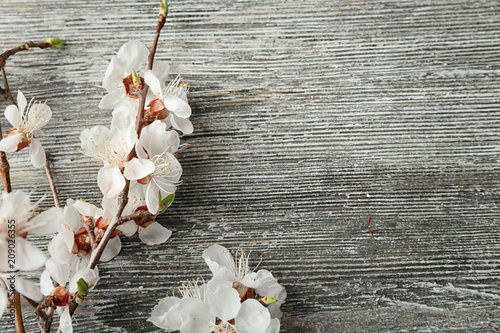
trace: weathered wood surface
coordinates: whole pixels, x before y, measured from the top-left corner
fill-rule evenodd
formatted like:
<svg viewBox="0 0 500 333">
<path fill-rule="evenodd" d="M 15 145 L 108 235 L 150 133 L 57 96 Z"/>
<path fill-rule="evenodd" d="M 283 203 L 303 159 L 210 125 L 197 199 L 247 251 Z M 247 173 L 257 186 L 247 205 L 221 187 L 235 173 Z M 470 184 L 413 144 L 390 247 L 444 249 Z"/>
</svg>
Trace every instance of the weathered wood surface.
<svg viewBox="0 0 500 333">
<path fill-rule="evenodd" d="M 159 298 L 186 279 L 209 272 L 201 258 L 202 250 L 215 241 L 231 248 L 242 246 L 265 255 L 261 267 L 270 269 L 286 287 L 288 295 L 281 329 L 291 332 L 500 332 L 500 221 L 498 205 L 500 201 L 500 9 L 497 0 L 402 1 L 218 0 L 206 1 L 171 1 L 167 27 L 159 43 L 158 58 L 171 61 L 172 67 L 190 81 L 195 133 L 183 139 L 190 146 L 178 156 L 184 168 L 184 183 L 170 212 L 160 222 L 174 231 L 172 239 L 162 246 L 143 246 L 137 237 L 123 240 L 123 252 L 112 262 L 100 265 L 102 278 L 92 300 L 77 309 L 76 332 L 158 332 L 146 319 Z M 139 39 L 151 45 L 156 21 L 157 1 L 47 1 L 1 0 L 0 44 L 4 49 L 47 36 L 63 38 L 67 47 L 60 52 L 34 50 L 12 57 L 7 68 L 12 88 L 48 100 L 55 114 L 43 143 L 54 156 L 54 174 L 62 199 L 81 197 L 97 203 L 98 193 L 95 176 L 99 167 L 78 152 L 80 130 L 110 121 L 110 112 L 96 109 L 103 92 L 99 85 L 111 56 L 126 40 Z M 50 190 L 42 173 L 26 165 L 26 154 L 11 155 L 14 188 L 37 191 L 35 197 Z M 36 331 L 33 319 L 27 319 L 28 331 Z M 12 332 L 2 319 L 1 332 Z M 372 234 L 366 229 L 369 216 Z"/>
</svg>

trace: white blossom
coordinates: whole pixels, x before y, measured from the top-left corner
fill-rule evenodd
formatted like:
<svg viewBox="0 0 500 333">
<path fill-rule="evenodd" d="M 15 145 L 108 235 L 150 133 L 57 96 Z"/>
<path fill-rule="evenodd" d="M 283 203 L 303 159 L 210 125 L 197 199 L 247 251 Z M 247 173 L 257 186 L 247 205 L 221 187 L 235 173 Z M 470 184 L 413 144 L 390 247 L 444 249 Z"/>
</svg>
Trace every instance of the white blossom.
<svg viewBox="0 0 500 333">
<path fill-rule="evenodd" d="M 15 270 L 34 270 L 42 266 L 46 260 L 45 254 L 27 240 L 27 235 L 46 235 L 54 233 L 58 230 L 62 222 L 62 209 L 54 207 L 38 214 L 33 211 L 39 206 L 36 204 L 31 204 L 29 195 L 21 191 L 15 191 L 10 193 L 3 192 L 1 197 L 0 216 L 0 253 L 2 254 L 0 260 L 0 271 L 5 272 Z M 9 230 L 15 230 L 15 263 L 14 267 L 10 266 L 7 255 L 9 246 L 9 239 L 14 238 L 9 236 Z"/>
<path fill-rule="evenodd" d="M 271 317 L 267 309 L 256 300 L 250 299 L 240 303 L 239 293 L 225 281 L 214 279 L 208 283 L 198 287 L 198 281 L 189 282 L 180 288 L 181 298 L 171 296 L 164 299 L 156 305 L 149 320 L 155 325 L 170 332 L 178 330 L 182 333 L 208 333 L 212 332 L 225 333 L 265 333 L 271 323 Z"/>
<path fill-rule="evenodd" d="M 36 137 L 51 118 L 52 112 L 49 106 L 44 103 L 32 100 L 28 103 L 23 93 L 18 90 L 17 101 L 18 106 L 12 105 L 8 106 L 5 110 L 5 116 L 13 128 L 7 132 L 8 136 L 4 138 L 0 141 L 0 150 L 8 152 L 18 151 L 29 146 L 29 155 L 33 166 L 37 168 L 43 167 L 46 162 L 46 158 L 44 150 L 40 142 Z"/>
<path fill-rule="evenodd" d="M 193 131 L 193 126 L 189 119 L 191 112 L 191 108 L 188 103 L 187 96 L 189 89 L 189 85 L 181 80 L 184 79 L 179 75 L 166 86 L 150 71 L 144 73 L 144 80 L 149 86 L 155 97 L 148 105 L 150 108 L 149 112 L 156 114 L 158 119 L 163 119 L 169 126 L 171 125 L 174 129 L 182 131 L 185 134 L 191 134 Z"/>
<path fill-rule="evenodd" d="M 153 214 L 157 214 L 160 202 L 160 198 L 164 198 L 170 194 L 175 193 L 178 184 L 182 173 L 182 169 L 180 164 L 170 151 L 175 151 L 179 146 L 178 135 L 173 131 L 165 132 L 166 125 L 157 120 L 144 129 L 136 148 L 137 157 L 125 163 L 124 176 L 130 180 L 135 180 L 144 187 L 146 203 L 149 211 Z"/>
<path fill-rule="evenodd" d="M 98 177 L 98 184 L 104 196 L 109 197 L 113 197 L 119 194 L 125 185 L 125 180 L 122 173 L 129 154 L 137 141 L 137 134 L 132 125 L 124 129 L 113 126 L 109 129 L 103 126 L 96 126 L 88 130 L 83 130 L 80 137 L 81 141 L 82 152 L 86 155 L 95 158 L 105 165 L 99 170 Z"/>
<path fill-rule="evenodd" d="M 277 281 L 268 270 L 262 269 L 255 272 L 249 267 L 249 258 L 250 252 L 248 255 L 240 248 L 234 257 L 231 254 L 225 247 L 215 244 L 206 249 L 202 255 L 215 277 L 222 280 L 232 282 L 234 287 L 239 291 L 241 297 L 245 298 L 248 293 L 255 293 L 260 296 L 272 297 L 277 300 L 268 306 L 273 318 L 280 318 L 282 314 L 279 309 L 280 305 L 286 300 L 286 291 Z"/>
<path fill-rule="evenodd" d="M 99 105 L 100 109 L 112 109 L 128 105 L 136 112 L 138 107 L 137 98 L 137 89 L 142 89 L 142 80 L 135 85 L 131 80 L 132 73 L 135 72 L 139 75 L 147 69 L 147 65 L 149 54 L 147 47 L 140 41 L 133 40 L 126 43 L 121 47 L 115 56 L 113 56 L 107 68 L 103 82 L 103 86 L 107 90 L 108 94 L 103 97 Z M 167 62 L 161 61 L 154 61 L 152 73 L 161 81 L 165 81 L 168 76 L 169 70 L 169 66 Z"/>
</svg>

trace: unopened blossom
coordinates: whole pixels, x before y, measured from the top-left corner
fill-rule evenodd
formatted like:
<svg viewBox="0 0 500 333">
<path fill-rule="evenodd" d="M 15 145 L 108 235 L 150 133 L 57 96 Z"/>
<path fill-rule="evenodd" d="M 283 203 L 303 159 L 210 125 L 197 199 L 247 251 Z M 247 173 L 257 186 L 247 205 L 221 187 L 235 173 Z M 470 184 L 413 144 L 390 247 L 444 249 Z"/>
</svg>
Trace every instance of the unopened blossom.
<svg viewBox="0 0 500 333">
<path fill-rule="evenodd" d="M 144 72 L 144 80 L 149 86 L 154 95 L 154 99 L 147 104 L 149 108 L 145 114 L 146 119 L 163 119 L 169 126 L 171 125 L 174 129 L 182 131 L 185 134 L 191 134 L 193 131 L 193 126 L 189 119 L 191 112 L 191 108 L 188 103 L 187 96 L 189 89 L 189 85 L 183 81 L 183 78 L 179 75 L 166 86 L 150 71 Z"/>
<path fill-rule="evenodd" d="M 125 163 L 124 176 L 130 180 L 135 180 L 140 184 L 144 186 L 144 190 L 147 207 L 151 214 L 157 214 L 161 198 L 163 198 L 175 192 L 182 173 L 182 167 L 171 151 L 176 150 L 178 146 L 178 136 L 173 131 L 165 132 L 166 125 L 157 120 L 145 128 L 136 147 L 137 157 Z"/>
<path fill-rule="evenodd" d="M 239 249 L 234 257 L 231 254 L 225 247 L 215 244 L 206 249 L 202 255 L 215 277 L 225 281 L 231 282 L 233 287 L 238 291 L 242 300 L 249 299 L 256 299 L 260 297 L 272 297 L 275 302 L 269 304 L 268 308 L 273 318 L 280 318 L 282 314 L 279 308 L 286 298 L 286 291 L 278 282 L 268 270 L 262 269 L 255 272 L 249 267 L 249 254 L 244 253 L 243 249 Z"/>
<path fill-rule="evenodd" d="M 54 233 L 58 230 L 62 222 L 62 209 L 54 207 L 38 214 L 34 210 L 38 208 L 38 204 L 31 204 L 29 195 L 21 191 L 17 190 L 10 193 L 3 192 L 1 196 L 0 211 L 0 272 L 4 272 L 16 270 L 33 270 L 43 266 L 46 260 L 45 254 L 27 240 L 27 235 L 46 235 Z M 15 230 L 15 245 L 14 249 L 16 258 L 14 268 L 9 264 L 7 255 L 9 246 L 9 239 L 14 238 L 9 235 L 9 230 Z"/>
<path fill-rule="evenodd" d="M 108 93 L 102 99 L 99 105 L 100 109 L 111 109 L 128 104 L 133 109 L 137 110 L 138 105 L 137 101 L 144 85 L 144 79 L 140 76 L 147 68 L 149 52 L 146 46 L 139 41 L 134 40 L 126 43 L 121 47 L 115 56 L 113 56 L 107 68 L 103 82 L 103 86 Z M 159 80 L 164 81 L 168 78 L 169 66 L 167 62 L 161 61 L 154 61 L 152 74 L 156 76 Z"/>
<path fill-rule="evenodd" d="M 80 138 L 81 142 L 82 152 L 86 155 L 95 158 L 105 165 L 99 170 L 98 177 L 98 184 L 104 196 L 109 197 L 113 197 L 120 193 L 125 185 L 125 180 L 122 174 L 129 154 L 137 141 L 137 134 L 132 124 L 123 129 L 113 126 L 109 129 L 103 126 L 96 126 L 90 129 L 82 131 Z"/>
<path fill-rule="evenodd" d="M 29 146 L 29 155 L 33 166 L 37 168 L 43 167 L 46 162 L 46 158 L 44 150 L 40 142 L 36 137 L 51 118 L 52 114 L 50 107 L 44 103 L 32 99 L 29 104 L 21 91 L 18 91 L 17 100 L 18 106 L 14 105 L 9 105 L 5 110 L 5 116 L 13 128 L 7 132 L 8 136 L 4 138 L 0 141 L 0 150 L 7 152 L 15 152 Z"/>
</svg>

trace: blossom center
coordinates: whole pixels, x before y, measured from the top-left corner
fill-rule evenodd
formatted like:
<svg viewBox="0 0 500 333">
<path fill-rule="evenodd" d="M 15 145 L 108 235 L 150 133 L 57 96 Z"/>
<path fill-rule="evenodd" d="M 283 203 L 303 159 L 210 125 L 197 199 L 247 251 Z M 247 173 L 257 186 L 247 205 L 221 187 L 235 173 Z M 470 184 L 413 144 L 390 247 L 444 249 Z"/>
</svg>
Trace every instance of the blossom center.
<svg viewBox="0 0 500 333">
<path fill-rule="evenodd" d="M 144 80 L 141 76 L 138 81 L 134 81 L 133 74 L 128 75 L 130 76 L 125 77 L 122 81 L 126 91 L 127 96 L 134 99 L 138 99 L 141 93 L 144 86 Z"/>
</svg>

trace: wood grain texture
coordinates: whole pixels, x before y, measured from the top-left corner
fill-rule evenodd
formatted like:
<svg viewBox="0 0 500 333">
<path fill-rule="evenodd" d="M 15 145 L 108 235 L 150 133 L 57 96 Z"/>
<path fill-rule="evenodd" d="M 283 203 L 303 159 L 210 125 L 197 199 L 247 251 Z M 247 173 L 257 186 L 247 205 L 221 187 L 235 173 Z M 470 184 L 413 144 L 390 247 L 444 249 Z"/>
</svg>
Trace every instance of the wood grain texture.
<svg viewBox="0 0 500 333">
<path fill-rule="evenodd" d="M 143 246 L 137 237 L 123 239 L 123 251 L 114 261 L 100 265 L 101 280 L 91 300 L 78 309 L 74 332 L 160 332 L 146 320 L 157 301 L 183 280 L 210 273 L 201 258 L 202 250 L 216 242 L 231 248 L 241 246 L 265 255 L 261 267 L 273 271 L 289 292 L 281 328 L 288 332 L 500 332 L 500 220 L 499 216 L 500 190 L 500 10 L 498 1 L 438 0 L 407 1 L 213 0 L 170 1 L 168 24 L 160 41 L 157 58 L 170 61 L 174 72 L 181 72 L 191 84 L 190 100 L 195 133 L 182 139 L 190 146 L 178 155 L 184 170 L 184 183 L 171 210 L 159 220 L 174 232 L 171 240 L 160 246 Z M 77 151 L 81 129 L 109 122 L 111 113 L 96 108 L 103 92 L 99 85 L 112 54 L 127 40 L 138 39 L 150 46 L 154 36 L 156 1 L 94 0 L 63 2 L 54 0 L 1 0 L 0 47 L 6 48 L 48 36 L 62 38 L 67 46 L 61 52 L 34 50 L 10 58 L 6 68 L 13 90 L 21 88 L 26 95 L 48 100 L 54 115 L 42 144 L 54 155 L 54 176 L 63 200 L 81 197 L 97 203 L 96 173 L 99 167 Z M 10 154 L 14 189 L 37 190 L 34 198 L 50 190 L 42 172 L 26 166 L 27 154 Z M 37 329 L 25 305 L 28 332 Z M 13 332 L 2 318 L 1 332 Z M 367 229 L 368 216 L 373 236 Z"/>
</svg>

